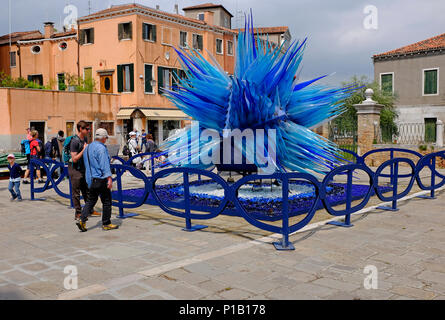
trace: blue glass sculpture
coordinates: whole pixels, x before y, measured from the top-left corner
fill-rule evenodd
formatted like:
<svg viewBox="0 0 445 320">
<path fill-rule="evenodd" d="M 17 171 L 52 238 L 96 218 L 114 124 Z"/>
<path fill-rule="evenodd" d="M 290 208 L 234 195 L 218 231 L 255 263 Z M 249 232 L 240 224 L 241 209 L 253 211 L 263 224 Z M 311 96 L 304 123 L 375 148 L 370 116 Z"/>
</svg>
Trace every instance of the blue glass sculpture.
<svg viewBox="0 0 445 320">
<path fill-rule="evenodd" d="M 310 130 L 317 127 L 341 114 L 345 110 L 342 102 L 357 88 L 353 86 L 335 89 L 313 84 L 326 76 L 299 83 L 297 75 L 302 59 L 307 40 L 294 42 L 285 50 L 284 44 L 276 47 L 267 40 L 262 40 L 254 35 L 253 20 L 250 15 L 246 20 L 245 31 L 239 31 L 237 38 L 236 55 L 236 63 L 234 75 L 228 75 L 210 54 L 211 62 L 207 61 L 198 50 L 176 50 L 186 77 L 181 78 L 176 75 L 178 85 L 164 90 L 169 100 L 181 110 L 199 123 L 199 129 L 194 131 L 191 125 L 166 141 L 161 147 L 167 154 L 175 154 L 187 147 L 190 151 L 181 158 L 176 158 L 175 165 L 190 166 L 204 169 L 210 166 L 200 161 L 200 156 L 219 151 L 220 142 L 200 139 L 200 133 L 206 129 L 214 130 L 223 138 L 225 129 L 255 130 L 262 129 L 266 131 L 264 154 L 264 158 L 271 162 L 275 171 L 282 172 L 286 170 L 304 172 L 312 171 L 323 173 L 337 166 L 343 161 L 335 144 Z M 245 158 L 259 167 L 263 164 L 254 155 L 254 151 L 241 142 L 235 143 L 234 148 L 242 153 Z M 273 146 L 269 146 L 268 133 L 270 129 L 275 129 L 276 138 Z M 268 152 L 268 146 L 275 150 L 274 160 Z"/>
</svg>

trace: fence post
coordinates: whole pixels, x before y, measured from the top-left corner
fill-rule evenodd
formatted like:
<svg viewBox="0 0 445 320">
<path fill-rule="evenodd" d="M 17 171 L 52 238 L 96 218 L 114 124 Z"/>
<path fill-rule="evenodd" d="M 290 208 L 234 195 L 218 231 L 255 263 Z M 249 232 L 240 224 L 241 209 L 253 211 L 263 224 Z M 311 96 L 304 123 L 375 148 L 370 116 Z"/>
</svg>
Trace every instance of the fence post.
<svg viewBox="0 0 445 320">
<path fill-rule="evenodd" d="M 358 139 L 359 155 L 362 155 L 369 151 L 373 149 L 373 144 L 378 138 L 377 130 L 375 130 L 376 126 L 378 129 L 380 125 L 380 113 L 383 107 L 383 106 L 372 100 L 373 90 L 368 88 L 365 92 L 366 100 L 359 104 L 354 105 L 357 111 L 358 123 L 357 133 Z"/>
<path fill-rule="evenodd" d="M 273 244 L 277 250 L 296 250 L 292 243 L 289 242 L 289 205 L 288 201 L 289 185 L 289 181 L 288 177 L 283 177 L 282 182 L 282 236 L 283 234 L 282 242 L 274 242 Z"/>
<path fill-rule="evenodd" d="M 436 127 L 436 144 L 438 148 L 442 148 L 444 145 L 444 124 L 441 120 L 437 120 Z"/>
<path fill-rule="evenodd" d="M 398 184 L 398 177 L 399 173 L 398 172 L 399 168 L 399 164 L 400 163 L 396 162 L 393 164 L 391 164 L 391 170 L 393 165 L 394 165 L 394 169 L 392 173 L 391 174 L 391 178 L 393 190 L 393 196 L 392 205 L 391 207 L 387 206 L 379 206 L 375 209 L 379 209 L 389 211 L 398 211 L 397 204 Z"/>
<path fill-rule="evenodd" d="M 189 176 L 188 172 L 184 172 L 183 175 L 184 200 L 184 204 L 186 223 L 186 227 L 182 229 L 184 231 L 191 232 L 206 228 L 208 227 L 204 225 L 198 225 L 192 226 L 191 219 L 191 210 L 190 193 Z"/>
<path fill-rule="evenodd" d="M 32 201 L 35 200 L 34 189 L 34 169 L 32 161 L 32 159 L 29 160 L 30 166 L 29 164 L 30 172 L 30 185 L 31 199 Z"/>
</svg>

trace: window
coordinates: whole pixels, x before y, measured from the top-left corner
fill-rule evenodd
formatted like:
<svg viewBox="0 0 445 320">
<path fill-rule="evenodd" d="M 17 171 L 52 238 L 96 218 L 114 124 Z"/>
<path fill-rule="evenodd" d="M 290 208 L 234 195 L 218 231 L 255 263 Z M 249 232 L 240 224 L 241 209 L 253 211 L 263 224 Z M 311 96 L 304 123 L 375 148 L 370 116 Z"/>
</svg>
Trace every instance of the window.
<svg viewBox="0 0 445 320">
<path fill-rule="evenodd" d="M 185 77 L 185 73 L 183 70 L 171 68 L 162 67 L 158 67 L 158 91 L 159 95 L 164 93 L 162 89 L 164 89 L 176 91 L 178 90 L 178 77 L 183 78 L 181 77 Z"/>
<path fill-rule="evenodd" d="M 28 75 L 28 80 L 29 82 L 33 82 L 38 85 L 43 86 L 43 75 L 39 74 L 40 75 Z"/>
<path fill-rule="evenodd" d="M 193 34 L 193 48 L 199 50 L 203 50 L 203 35 Z"/>
<path fill-rule="evenodd" d="M 16 52 L 10 52 L 10 65 L 11 69 L 12 67 L 16 67 Z"/>
<path fill-rule="evenodd" d="M 221 39 L 216 39 L 216 53 L 219 54 L 223 54 L 223 40 Z"/>
<path fill-rule="evenodd" d="M 424 69 L 423 72 L 423 95 L 438 95 L 438 86 L 439 74 L 439 70 L 440 69 L 437 68 L 433 69 Z"/>
<path fill-rule="evenodd" d="M 81 45 L 90 44 L 94 44 L 94 28 L 90 28 L 88 29 L 84 29 L 80 30 L 80 38 L 79 40 Z"/>
<path fill-rule="evenodd" d="M 187 32 L 181 31 L 180 32 L 180 42 L 179 46 L 182 48 L 186 48 L 187 46 Z"/>
<path fill-rule="evenodd" d="M 154 77 L 153 76 L 153 65 L 145 64 L 145 77 L 144 75 L 145 81 L 145 93 L 148 94 L 152 94 L 154 93 L 153 86 L 152 82 Z"/>
<path fill-rule="evenodd" d="M 117 66 L 118 74 L 118 92 L 134 92 L 134 65 L 132 64 L 128 64 L 124 65 L 119 65 Z"/>
<path fill-rule="evenodd" d="M 228 55 L 233 56 L 233 42 L 231 41 L 227 41 L 227 53 Z"/>
<path fill-rule="evenodd" d="M 226 14 L 224 17 L 224 26 L 225 28 L 229 28 L 229 29 L 231 28 L 230 24 L 229 20 L 230 21 L 228 16 Z"/>
<path fill-rule="evenodd" d="M 121 40 L 131 40 L 132 38 L 132 22 L 127 22 L 129 23 L 124 23 L 118 24 L 118 39 Z"/>
<path fill-rule="evenodd" d="M 162 44 L 165 45 L 172 45 L 172 30 L 169 28 L 162 28 Z"/>
<path fill-rule="evenodd" d="M 114 122 L 112 121 L 104 121 L 99 123 L 99 128 L 102 128 L 106 130 L 109 136 L 114 136 Z"/>
<path fill-rule="evenodd" d="M 204 13 L 198 13 L 197 18 L 199 20 L 204 21 L 204 17 L 205 17 Z"/>
<path fill-rule="evenodd" d="M 35 46 L 34 46 L 31 48 L 31 52 L 34 54 L 39 54 L 41 51 L 41 47 L 37 45 Z"/>
<path fill-rule="evenodd" d="M 68 45 L 67 44 L 66 42 L 61 42 L 59 45 L 59 49 L 62 51 L 66 50 Z"/>
<path fill-rule="evenodd" d="M 144 40 L 156 42 L 156 25 L 149 24 L 145 23 L 143 23 L 143 38 Z"/>
<path fill-rule="evenodd" d="M 70 121 L 68 122 L 66 122 L 66 137 L 67 137 L 71 136 L 75 134 L 74 126 L 74 122 Z"/>
<path fill-rule="evenodd" d="M 393 94 L 393 87 L 394 73 L 387 73 L 383 74 L 380 74 L 380 84 L 382 92 L 386 94 Z"/>
<path fill-rule="evenodd" d="M 64 73 L 60 73 L 56 76 L 58 77 L 58 90 L 61 91 L 65 91 L 66 89 L 65 79 L 65 75 Z"/>
<path fill-rule="evenodd" d="M 437 118 L 426 118 L 424 119 L 425 127 L 425 142 L 427 143 L 436 142 L 436 133 L 437 127 L 436 129 Z"/>
</svg>

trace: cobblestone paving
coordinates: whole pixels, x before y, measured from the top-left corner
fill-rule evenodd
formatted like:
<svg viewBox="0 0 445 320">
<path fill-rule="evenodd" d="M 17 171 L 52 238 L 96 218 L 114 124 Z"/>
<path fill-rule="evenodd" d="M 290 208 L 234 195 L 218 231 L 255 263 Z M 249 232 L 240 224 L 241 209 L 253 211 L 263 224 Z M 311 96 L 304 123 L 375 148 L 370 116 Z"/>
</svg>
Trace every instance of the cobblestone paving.
<svg viewBox="0 0 445 320">
<path fill-rule="evenodd" d="M 205 222 L 210 228 L 191 233 L 180 231 L 185 222 L 165 214 L 157 207 L 144 206 L 139 217 L 123 220 L 113 218 L 113 222 L 121 225 L 119 230 L 105 232 L 100 229 L 100 218 L 90 218 L 88 232 L 80 233 L 74 223 L 72 209 L 52 191 L 45 193 L 46 201 L 29 201 L 29 186 L 22 186 L 23 203 L 10 202 L 6 181 L 0 181 L 0 244 L 0 299 L 254 299 L 445 299 L 445 214 L 444 210 L 445 192 L 440 192 L 436 200 L 413 199 L 399 203 L 399 212 L 385 212 L 374 210 L 353 217 L 354 228 L 341 228 L 321 224 L 312 229 L 292 235 L 290 239 L 295 247 L 295 251 L 276 251 L 272 245 L 277 236 L 254 228 L 241 218 L 222 216 Z M 378 289 L 365 290 L 364 285 L 364 268 L 370 264 L 378 268 Z M 64 268 L 70 265 L 78 268 L 78 290 L 64 289 Z"/>
</svg>

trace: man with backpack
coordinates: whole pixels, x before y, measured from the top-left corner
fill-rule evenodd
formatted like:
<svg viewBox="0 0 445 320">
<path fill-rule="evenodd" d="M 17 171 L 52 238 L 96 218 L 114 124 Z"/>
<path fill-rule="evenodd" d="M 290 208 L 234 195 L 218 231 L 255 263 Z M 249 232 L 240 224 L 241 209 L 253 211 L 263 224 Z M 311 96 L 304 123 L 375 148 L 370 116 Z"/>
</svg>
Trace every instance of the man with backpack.
<svg viewBox="0 0 445 320">
<path fill-rule="evenodd" d="M 30 155 L 30 160 L 33 159 L 38 159 L 42 158 L 42 153 L 44 152 L 44 148 L 43 144 L 38 138 L 38 132 L 34 130 L 32 131 L 31 132 L 31 140 L 29 141 Z M 23 182 L 24 184 L 28 184 L 30 183 L 28 179 L 31 170 L 30 161 L 29 161 L 27 171 L 26 169 Z M 38 179 L 38 183 L 44 183 L 43 179 L 41 179 L 41 174 L 40 167 L 36 167 L 36 171 Z"/>
<path fill-rule="evenodd" d="M 68 137 L 65 141 L 64 146 L 69 148 L 69 159 L 67 159 L 66 153 L 64 150 L 64 157 L 68 164 L 68 170 L 71 182 L 73 203 L 75 208 L 75 220 L 79 220 L 81 218 L 82 210 L 80 200 L 80 194 L 81 192 L 85 202 L 87 204 L 89 191 L 85 178 L 85 166 L 83 158 L 84 151 L 88 145 L 87 140 L 88 133 L 91 128 L 85 121 L 82 120 L 77 123 L 77 128 L 78 134 L 72 137 Z M 90 215 L 100 216 L 100 213 L 92 211 Z"/>
</svg>

